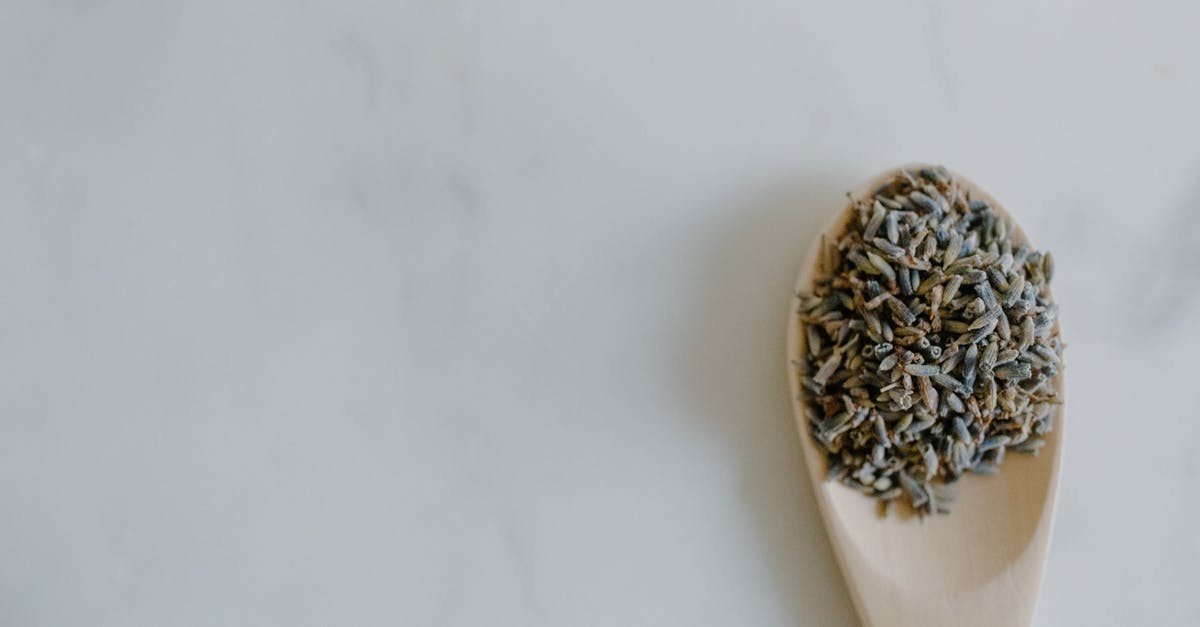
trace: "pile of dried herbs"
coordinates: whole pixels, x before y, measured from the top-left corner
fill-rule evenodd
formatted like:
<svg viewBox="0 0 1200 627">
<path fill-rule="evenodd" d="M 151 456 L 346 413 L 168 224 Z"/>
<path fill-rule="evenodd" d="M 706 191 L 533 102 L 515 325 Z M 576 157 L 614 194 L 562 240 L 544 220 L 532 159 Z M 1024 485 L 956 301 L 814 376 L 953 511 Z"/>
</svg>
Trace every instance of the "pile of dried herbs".
<svg viewBox="0 0 1200 627">
<path fill-rule="evenodd" d="M 805 361 L 802 377 L 812 435 L 829 456 L 829 476 L 882 501 L 882 507 L 903 496 L 919 513 L 947 513 L 953 493 L 948 486 L 967 472 L 994 474 L 1008 451 L 1035 454 L 1044 443 L 1041 436 L 1051 430 L 1059 399 L 1053 379 L 1062 367 L 1062 347 L 1056 322 L 1057 309 L 1048 288 L 1054 269 L 1052 257 L 1015 238 L 1012 224 L 984 201 L 973 198 L 941 167 L 900 172 L 868 198 L 853 198 L 847 228 L 838 241 L 822 240 L 813 293 L 800 296 L 799 314 L 804 331 Z"/>
</svg>

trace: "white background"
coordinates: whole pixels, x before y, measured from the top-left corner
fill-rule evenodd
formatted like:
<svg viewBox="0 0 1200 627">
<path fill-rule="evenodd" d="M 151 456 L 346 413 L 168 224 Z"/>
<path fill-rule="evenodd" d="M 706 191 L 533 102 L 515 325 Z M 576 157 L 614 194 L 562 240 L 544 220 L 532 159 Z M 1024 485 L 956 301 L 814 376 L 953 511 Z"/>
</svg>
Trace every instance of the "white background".
<svg viewBox="0 0 1200 627">
<path fill-rule="evenodd" d="M 1070 432 L 1060 510 L 1037 625 L 1190 626 L 1200 623 L 1197 382 L 1200 158 L 1200 6 L 1192 2 L 737 2 L 725 0 L 596 2 L 10 1 L 0 3 L 0 625 L 856 626 L 806 479 L 786 392 L 783 334 L 791 283 L 808 236 L 853 185 L 898 162 L 934 160 L 971 176 L 1008 206 L 1039 245 L 1055 251 L 1068 354 Z"/>
</svg>

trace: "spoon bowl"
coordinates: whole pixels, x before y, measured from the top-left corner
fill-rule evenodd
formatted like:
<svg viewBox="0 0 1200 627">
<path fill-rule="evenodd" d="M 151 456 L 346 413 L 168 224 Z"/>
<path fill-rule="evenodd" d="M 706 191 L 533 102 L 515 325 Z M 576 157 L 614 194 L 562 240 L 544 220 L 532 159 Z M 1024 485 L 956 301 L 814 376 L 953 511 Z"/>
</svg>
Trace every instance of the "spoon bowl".
<svg viewBox="0 0 1200 627">
<path fill-rule="evenodd" d="M 864 627 L 1018 627 L 1031 625 L 1048 552 L 1060 473 L 1065 425 L 1063 405 L 1056 407 L 1055 428 L 1045 436 L 1046 443 L 1037 456 L 1009 454 L 996 476 L 966 475 L 956 483 L 957 498 L 950 514 L 919 517 L 909 509 L 893 508 L 890 516 L 880 517 L 876 501 L 837 482 L 826 481 L 827 459 L 825 451 L 815 444 L 809 431 L 804 387 L 800 383 L 805 361 L 804 333 L 793 301 L 789 317 L 788 340 L 789 376 L 793 405 L 809 474 L 830 540 Z M 1003 207 L 981 188 L 954 172 L 959 187 L 968 190 L 972 198 L 984 200 L 1014 225 L 1013 242 L 1028 242 L 1028 238 Z M 816 271 L 820 237 L 819 233 L 807 253 L 796 284 L 796 294 L 811 292 Z M 914 164 L 884 172 L 853 192 L 855 197 L 867 196 L 902 170 L 914 171 L 930 165 Z M 854 214 L 848 206 L 834 215 L 823 234 L 838 238 Z M 1056 376 L 1059 397 L 1063 392 L 1063 375 Z"/>
</svg>

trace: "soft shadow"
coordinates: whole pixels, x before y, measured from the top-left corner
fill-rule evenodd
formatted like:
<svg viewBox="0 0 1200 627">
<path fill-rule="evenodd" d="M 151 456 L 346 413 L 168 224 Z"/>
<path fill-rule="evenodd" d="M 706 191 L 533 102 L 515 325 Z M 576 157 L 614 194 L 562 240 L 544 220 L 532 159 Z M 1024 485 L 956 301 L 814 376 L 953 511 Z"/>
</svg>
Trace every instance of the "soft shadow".
<svg viewBox="0 0 1200 627">
<path fill-rule="evenodd" d="M 765 561 L 791 625 L 859 626 L 844 581 L 831 550 L 804 466 L 803 454 L 789 399 L 785 350 L 786 320 L 796 274 L 806 247 L 831 214 L 844 206 L 846 193 L 856 181 L 847 175 L 832 173 L 827 176 L 814 175 L 780 184 L 750 199 L 735 203 L 711 226 L 704 246 L 700 249 L 701 281 L 694 287 L 695 300 L 689 304 L 678 353 L 678 368 L 682 391 L 696 417 L 726 445 L 740 472 L 743 502 L 754 523 Z"/>
</svg>

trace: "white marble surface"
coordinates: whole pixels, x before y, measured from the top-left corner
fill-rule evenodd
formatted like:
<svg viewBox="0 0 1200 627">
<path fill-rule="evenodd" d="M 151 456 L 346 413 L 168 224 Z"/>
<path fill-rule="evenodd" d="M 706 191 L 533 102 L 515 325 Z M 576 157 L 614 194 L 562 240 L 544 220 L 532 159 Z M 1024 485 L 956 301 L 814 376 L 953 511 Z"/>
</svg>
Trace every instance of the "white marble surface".
<svg viewBox="0 0 1200 627">
<path fill-rule="evenodd" d="M 1194 3 L 930 2 L 314 2 L 10 1 L 0 6 L 0 625 L 856 626 L 807 484 L 785 393 L 782 326 L 792 278 L 810 231 L 854 183 L 894 163 L 934 159 L 969 174 L 1009 205 L 1038 243 L 1055 251 L 1068 341 L 1071 426 L 1060 512 L 1038 626 L 1200 625 L 1200 541 L 1197 534 L 1200 422 L 1193 403 L 1200 325 L 1197 198 L 1200 193 L 1200 6 Z"/>
</svg>

